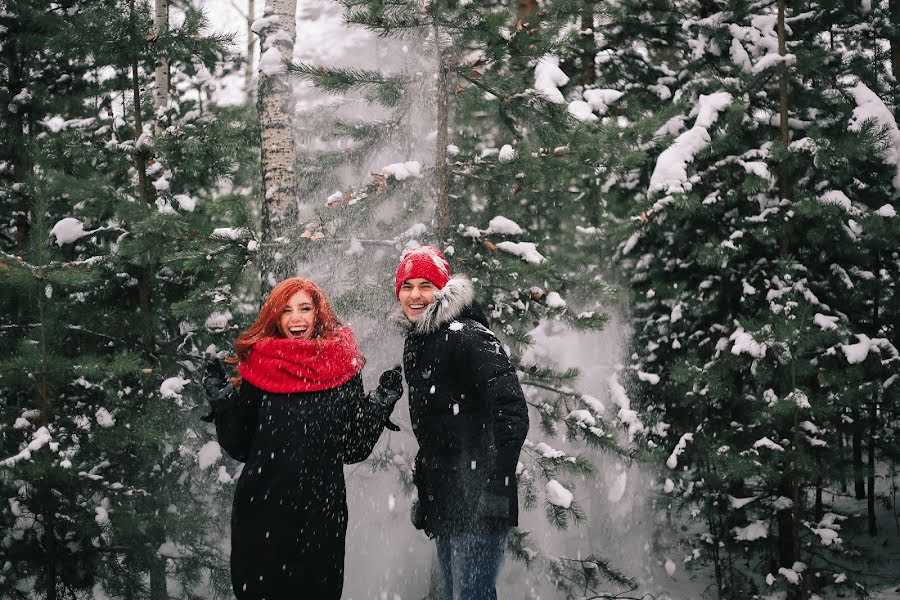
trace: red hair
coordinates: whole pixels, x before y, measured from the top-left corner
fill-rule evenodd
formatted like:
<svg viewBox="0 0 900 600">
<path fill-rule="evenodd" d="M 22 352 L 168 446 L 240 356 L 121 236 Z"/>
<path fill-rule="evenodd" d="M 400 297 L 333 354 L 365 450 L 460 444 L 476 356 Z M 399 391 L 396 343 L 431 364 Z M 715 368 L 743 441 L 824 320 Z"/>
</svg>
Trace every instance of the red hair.
<svg viewBox="0 0 900 600">
<path fill-rule="evenodd" d="M 237 357 L 227 361 L 232 363 L 241 362 L 247 359 L 253 345 L 265 339 L 275 337 L 283 337 L 279 329 L 279 321 L 285 307 L 292 296 L 298 292 L 303 291 L 309 295 L 316 310 L 316 316 L 312 338 L 327 338 L 332 336 L 341 324 L 323 291 L 312 281 L 300 278 L 289 278 L 278 283 L 271 291 L 262 307 L 256 320 L 248 329 L 241 333 L 235 342 Z"/>
</svg>

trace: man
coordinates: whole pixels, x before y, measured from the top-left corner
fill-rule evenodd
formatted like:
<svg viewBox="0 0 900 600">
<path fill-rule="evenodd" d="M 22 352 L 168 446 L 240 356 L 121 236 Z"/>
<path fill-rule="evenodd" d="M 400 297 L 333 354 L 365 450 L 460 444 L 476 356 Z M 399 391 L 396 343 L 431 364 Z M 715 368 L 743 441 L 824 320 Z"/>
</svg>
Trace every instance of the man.
<svg viewBox="0 0 900 600">
<path fill-rule="evenodd" d="M 519 454 L 528 430 L 527 404 L 513 366 L 488 324 L 483 312 L 474 302 L 474 289 L 470 279 L 460 275 L 451 276 L 448 262 L 438 249 L 427 246 L 405 252 L 396 274 L 396 292 L 407 334 L 402 365 L 408 386 L 411 423 L 419 445 L 414 474 L 419 499 L 413 508 L 413 523 L 436 540 L 445 600 L 496 600 L 496 581 L 502 564 L 508 532 L 518 521 L 516 470 Z"/>
</svg>

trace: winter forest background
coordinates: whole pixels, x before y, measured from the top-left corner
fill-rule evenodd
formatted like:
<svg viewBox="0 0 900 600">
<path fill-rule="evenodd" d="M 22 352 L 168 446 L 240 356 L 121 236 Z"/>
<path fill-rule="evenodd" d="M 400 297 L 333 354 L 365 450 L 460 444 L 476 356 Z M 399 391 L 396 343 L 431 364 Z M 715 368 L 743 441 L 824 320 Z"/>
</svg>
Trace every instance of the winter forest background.
<svg viewBox="0 0 900 600">
<path fill-rule="evenodd" d="M 394 268 L 404 248 L 431 242 L 445 250 L 455 270 L 471 275 L 494 326 L 518 367 L 533 419 L 519 474 L 525 510 L 500 582 L 500 597 L 523 600 L 588 598 L 725 599 L 900 598 L 900 393 L 897 333 L 900 326 L 900 227 L 895 208 L 900 191 L 900 0 L 123 0 L 0 0 L 0 567 L 0 597 L 14 599 L 229 599 L 227 519 L 240 465 L 221 453 L 206 414 L 199 378 L 204 362 L 227 351 L 276 280 L 298 274 L 321 283 L 362 343 L 367 385 L 400 360 L 402 339 L 390 325 Z M 432 544 L 410 525 L 412 439 L 405 399 L 394 413 L 402 432 L 386 432 L 370 461 L 347 468 L 350 508 L 345 599 L 437 600 Z"/>
</svg>

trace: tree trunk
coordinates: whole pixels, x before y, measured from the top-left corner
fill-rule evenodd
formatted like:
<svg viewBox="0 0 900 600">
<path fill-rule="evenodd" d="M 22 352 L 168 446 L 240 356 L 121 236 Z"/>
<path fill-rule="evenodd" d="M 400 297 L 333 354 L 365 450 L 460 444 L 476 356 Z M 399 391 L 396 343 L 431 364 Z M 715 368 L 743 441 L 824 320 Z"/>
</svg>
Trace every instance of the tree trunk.
<svg viewBox="0 0 900 600">
<path fill-rule="evenodd" d="M 878 436 L 878 420 L 877 416 L 878 396 L 878 391 L 873 391 L 869 406 L 869 427 L 867 443 L 868 456 L 867 475 L 867 521 L 869 534 L 874 537 L 877 533 L 877 525 L 875 501 L 875 476 L 876 454 L 876 440 Z"/>
<path fill-rule="evenodd" d="M 815 522 L 820 522 L 823 516 L 823 486 L 825 483 L 825 479 L 820 479 L 815 492 L 814 519 Z"/>
<path fill-rule="evenodd" d="M 279 62 L 292 58 L 296 29 L 296 0 L 267 0 L 263 14 L 276 18 L 276 22 L 264 30 L 261 39 L 261 68 L 258 75 L 258 91 L 257 106 L 260 120 L 262 181 L 264 193 L 262 208 L 262 247 L 260 253 L 260 270 L 262 291 L 265 295 L 274 283 L 294 273 L 280 258 L 276 242 L 287 235 L 291 227 L 297 225 L 301 218 L 296 191 L 297 187 L 294 171 L 296 156 L 292 127 L 293 94 L 283 69 L 262 68 L 263 56 L 276 57 Z M 270 37 L 269 32 L 281 34 Z"/>
<path fill-rule="evenodd" d="M 20 93 L 24 87 L 20 77 L 20 62 L 16 40 L 12 39 L 2 45 L 3 58 L 7 69 L 7 80 L 9 95 L 13 98 Z M 27 244 L 30 230 L 29 215 L 31 211 L 30 193 L 20 193 L 20 198 L 15 217 L 15 239 L 17 247 L 22 248 Z M 10 142 L 13 147 L 21 149 L 26 142 L 25 127 L 25 116 L 19 107 L 15 112 L 8 109 Z M 28 151 L 11 151 L 11 159 L 13 170 L 13 178 L 15 183 L 22 183 L 31 177 L 33 167 Z"/>
<path fill-rule="evenodd" d="M 255 0 L 248 0 L 247 17 L 247 42 L 246 53 L 245 76 L 245 89 L 248 95 L 252 94 L 253 88 L 253 81 L 254 77 L 253 64 L 255 44 L 255 38 L 252 29 L 252 25 L 255 19 Z"/>
<path fill-rule="evenodd" d="M 169 85 L 169 65 L 166 56 L 158 56 L 155 65 L 155 91 L 154 96 L 155 122 L 159 130 L 164 127 L 162 113 L 168 105 Z M 157 38 L 164 37 L 168 34 L 168 0 L 154 0 L 154 32 Z"/>
<path fill-rule="evenodd" d="M 44 513 L 44 524 L 43 539 L 44 551 L 47 558 L 47 569 L 45 574 L 46 596 L 46 600 L 56 600 L 58 596 L 57 593 L 57 557 L 55 527 L 55 516 L 56 512 L 52 489 L 48 483 L 47 486 L 41 494 Z"/>
<path fill-rule="evenodd" d="M 143 125 L 141 113 L 140 85 L 139 80 L 139 73 L 137 60 L 135 58 L 131 66 L 132 70 L 135 130 L 135 164 L 138 176 L 138 190 L 141 200 L 148 203 L 152 200 L 149 190 L 147 175 L 147 159 L 146 150 L 142 147 L 141 138 L 143 131 Z"/>
<path fill-rule="evenodd" d="M 718 600 L 724 600 L 724 588 L 722 561 L 718 544 L 712 543 L 711 547 L 717 593 Z M 719 524 L 713 519 L 713 515 L 709 514 L 707 521 L 707 525 L 709 529 L 713 534 L 715 539 L 719 539 L 720 529 Z M 718 520 L 721 521 L 721 511 L 718 514 Z"/>
<path fill-rule="evenodd" d="M 149 189 L 147 173 L 147 153 L 141 141 L 143 133 L 143 125 L 141 91 L 138 62 L 138 56 L 134 55 L 131 60 L 131 64 L 135 149 L 135 164 L 138 177 L 138 193 L 141 200 L 148 204 L 154 201 Z M 139 274 L 138 301 L 141 312 L 143 331 L 143 347 L 148 354 L 152 353 L 153 347 L 153 340 L 150 315 L 150 287 L 152 272 L 148 256 L 144 256 L 144 263 Z M 135 0 L 130 0 L 131 18 L 136 19 L 135 8 Z M 134 32 L 140 31 L 134 22 L 132 26 Z"/>
<path fill-rule="evenodd" d="M 39 294 L 38 301 L 38 311 L 40 327 L 40 335 L 41 371 L 37 381 L 40 412 L 40 423 L 45 424 L 50 422 L 53 409 L 50 393 L 50 388 L 48 366 L 47 335 L 46 308 L 44 294 Z"/>
<path fill-rule="evenodd" d="M 778 511 L 777 515 L 778 531 L 777 545 L 779 561 L 779 566 L 790 569 L 800 558 L 800 539 L 799 535 L 800 517 L 802 510 L 801 486 L 795 473 L 787 473 L 781 487 L 781 494 L 791 499 L 793 505 L 789 508 Z M 798 586 L 790 586 L 788 590 L 788 600 L 799 600 L 806 597 L 805 584 Z"/>
<path fill-rule="evenodd" d="M 595 84 L 596 74 L 595 56 L 597 52 L 597 48 L 594 36 L 594 0 L 583 0 L 583 6 L 580 25 L 581 35 L 581 60 L 582 82 L 583 86 L 589 86 Z"/>
<path fill-rule="evenodd" d="M 875 511 L 875 479 L 876 457 L 876 441 L 878 437 L 878 410 L 880 386 L 876 386 L 872 391 L 869 404 L 869 424 L 867 440 L 868 459 L 867 472 L 867 486 L 868 490 L 867 505 L 868 529 L 871 536 L 875 536 L 877 532 L 877 523 Z M 873 316 L 872 337 L 878 337 L 880 333 L 880 314 L 881 280 L 879 275 L 877 279 L 873 308 Z M 875 263 L 875 273 L 881 273 L 881 266 L 880 251 L 876 251 Z"/>
<path fill-rule="evenodd" d="M 138 192 L 141 200 L 148 203 L 152 200 L 148 186 L 146 167 L 147 158 L 145 149 L 141 147 L 141 137 L 143 133 L 143 127 L 140 84 L 139 75 L 138 57 L 134 55 L 131 61 L 131 68 L 132 84 L 135 148 L 135 165 L 138 176 Z M 130 0 L 130 13 L 132 19 L 136 19 L 135 8 L 135 0 Z M 132 30 L 138 32 L 137 24 L 132 23 Z"/>
<path fill-rule="evenodd" d="M 788 116 L 788 86 L 787 75 L 783 73 L 780 78 L 779 85 L 779 108 L 781 140 L 786 148 L 790 142 L 790 136 Z M 777 22 L 778 40 L 778 52 L 780 56 L 786 56 L 785 23 L 785 0 L 778 0 L 778 18 Z M 782 198 L 786 197 L 786 178 L 782 177 L 781 188 Z"/>
<path fill-rule="evenodd" d="M 447 161 L 447 148 L 449 141 L 449 114 L 447 85 L 448 81 L 448 59 L 441 47 L 439 26 L 435 15 L 434 26 L 434 32 L 437 60 L 438 75 L 436 84 L 437 108 L 437 133 L 435 153 L 435 185 L 437 224 L 437 234 L 441 241 L 448 240 L 450 233 L 449 178 L 449 167 Z"/>
<path fill-rule="evenodd" d="M 782 73 L 779 80 L 779 118 L 781 143 L 787 148 L 790 143 L 788 95 L 788 82 L 786 73 Z M 778 0 L 777 26 L 778 44 L 778 51 L 780 56 L 785 56 L 786 52 L 785 25 L 785 0 Z M 784 166 L 780 165 L 778 173 L 779 201 L 789 198 L 790 194 L 788 173 Z M 779 239 L 779 249 L 781 257 L 787 257 L 790 253 L 790 236 L 783 232 Z"/>
<path fill-rule="evenodd" d="M 169 597 L 166 586 L 166 558 L 157 555 L 151 558 L 151 564 L 149 573 L 150 591 L 150 600 L 169 600 Z"/>
<path fill-rule="evenodd" d="M 863 476 L 865 469 L 863 462 L 862 435 L 862 431 L 861 416 L 858 409 L 854 407 L 851 411 L 851 418 L 853 419 L 852 444 L 854 485 L 855 496 L 858 500 L 866 498 L 866 488 Z"/>
<path fill-rule="evenodd" d="M 846 437 L 846 433 L 841 432 L 838 438 L 840 450 L 841 450 L 840 455 L 841 457 L 845 456 L 847 446 L 845 441 Z M 841 477 L 840 488 L 841 493 L 846 494 L 848 490 L 847 478 Z M 840 428 L 840 424 L 836 426 Z"/>
<path fill-rule="evenodd" d="M 895 78 L 900 77 L 900 0 L 889 0 L 891 19 L 891 23 L 894 32 L 890 39 L 890 44 L 892 73 Z M 900 107 L 894 110 L 900 111 Z"/>
</svg>

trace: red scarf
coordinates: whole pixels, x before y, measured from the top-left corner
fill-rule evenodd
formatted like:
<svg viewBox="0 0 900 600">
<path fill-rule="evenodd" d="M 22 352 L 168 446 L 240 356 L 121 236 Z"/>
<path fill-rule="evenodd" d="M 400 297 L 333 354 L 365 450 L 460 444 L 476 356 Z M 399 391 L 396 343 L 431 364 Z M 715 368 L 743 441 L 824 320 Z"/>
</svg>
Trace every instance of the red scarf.
<svg viewBox="0 0 900 600">
<path fill-rule="evenodd" d="M 253 345 L 247 359 L 238 365 L 238 371 L 242 378 L 262 390 L 273 393 L 312 392 L 335 388 L 349 381 L 364 365 L 351 329 L 342 326 L 330 338 L 305 340 L 300 339 L 269 338 Z"/>
</svg>

